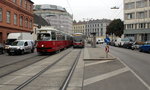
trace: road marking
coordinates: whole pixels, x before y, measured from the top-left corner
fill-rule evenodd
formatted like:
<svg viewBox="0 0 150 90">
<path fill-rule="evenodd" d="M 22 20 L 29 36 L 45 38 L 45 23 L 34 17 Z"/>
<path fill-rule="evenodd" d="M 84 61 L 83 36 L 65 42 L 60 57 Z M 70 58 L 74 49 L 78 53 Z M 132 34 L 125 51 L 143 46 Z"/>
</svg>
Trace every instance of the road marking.
<svg viewBox="0 0 150 90">
<path fill-rule="evenodd" d="M 103 74 L 99 76 L 94 77 L 84 80 L 84 86 L 86 86 L 93 83 L 106 79 L 120 74 L 125 72 L 129 71 L 129 68 L 125 67 L 126 68 L 119 69 L 105 74 Z"/>
<path fill-rule="evenodd" d="M 113 60 L 106 60 L 104 61 L 100 61 L 91 63 L 85 64 L 85 66 L 89 66 L 99 64 L 109 62 Z"/>
<path fill-rule="evenodd" d="M 124 66 L 128 67 L 131 72 L 141 81 L 142 84 L 143 82 L 143 86 L 144 84 L 147 89 L 148 87 L 148 90 L 150 90 L 150 86 L 139 76 L 128 66 L 118 57 L 117 58 Z"/>
<path fill-rule="evenodd" d="M 143 86 L 144 84 L 147 89 L 148 87 L 148 90 L 150 90 L 150 86 L 139 76 L 126 64 L 118 57 L 117 58 L 124 66 L 129 68 L 129 69 L 141 82 L 142 84 L 143 82 Z M 110 54 L 113 56 L 115 55 Z"/>
</svg>

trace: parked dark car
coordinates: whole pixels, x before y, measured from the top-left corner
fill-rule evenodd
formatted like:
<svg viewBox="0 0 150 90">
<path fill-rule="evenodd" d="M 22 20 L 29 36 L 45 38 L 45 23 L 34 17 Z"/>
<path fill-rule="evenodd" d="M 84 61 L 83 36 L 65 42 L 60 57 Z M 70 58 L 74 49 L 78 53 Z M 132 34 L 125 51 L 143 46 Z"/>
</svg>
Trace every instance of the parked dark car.
<svg viewBox="0 0 150 90">
<path fill-rule="evenodd" d="M 4 52 L 4 46 L 1 42 L 0 44 L 0 54 L 3 54 Z"/>
<path fill-rule="evenodd" d="M 129 41 L 124 42 L 122 47 L 126 48 L 131 49 L 134 42 L 132 41 L 134 40 L 129 39 Z"/>
<path fill-rule="evenodd" d="M 136 41 L 137 42 L 134 42 L 131 48 L 133 50 L 138 50 L 140 46 L 144 45 L 144 42 L 140 42 Z"/>
<path fill-rule="evenodd" d="M 139 47 L 139 51 L 142 52 L 149 52 L 150 54 L 150 40 L 149 42 L 145 42 L 145 44 Z"/>
</svg>

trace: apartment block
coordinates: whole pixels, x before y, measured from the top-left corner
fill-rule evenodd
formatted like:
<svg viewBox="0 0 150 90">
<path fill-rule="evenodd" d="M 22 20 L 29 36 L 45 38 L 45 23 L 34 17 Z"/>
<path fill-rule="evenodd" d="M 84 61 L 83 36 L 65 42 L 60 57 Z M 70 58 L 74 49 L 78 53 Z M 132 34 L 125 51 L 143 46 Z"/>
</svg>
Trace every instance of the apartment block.
<svg viewBox="0 0 150 90">
<path fill-rule="evenodd" d="M 128 37 L 134 39 L 132 40 L 141 41 L 150 41 L 150 0 L 124 0 L 124 20 L 125 28 L 124 33 L 125 37 Z"/>
<path fill-rule="evenodd" d="M 86 22 L 73 22 L 73 33 L 81 33 L 85 34 L 85 32 Z"/>
<path fill-rule="evenodd" d="M 18 32 L 32 32 L 33 24 L 33 2 L 30 0 L 0 0 L 0 43 L 4 43 L 6 41 L 7 37 L 7 36 L 9 33 Z"/>
<path fill-rule="evenodd" d="M 60 6 L 47 4 L 42 4 L 40 5 L 35 5 L 34 8 L 34 14 L 35 14 L 42 17 L 43 18 L 52 26 L 57 29 L 61 31 L 63 31 L 67 33 L 72 34 L 73 17 L 73 16 L 66 11 L 66 9 Z"/>
</svg>

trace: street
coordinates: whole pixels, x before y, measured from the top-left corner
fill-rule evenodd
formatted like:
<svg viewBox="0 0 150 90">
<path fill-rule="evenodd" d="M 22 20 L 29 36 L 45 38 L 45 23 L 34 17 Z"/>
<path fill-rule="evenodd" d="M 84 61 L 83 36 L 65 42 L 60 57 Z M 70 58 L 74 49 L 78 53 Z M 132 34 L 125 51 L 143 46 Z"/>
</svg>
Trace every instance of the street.
<svg viewBox="0 0 150 90">
<path fill-rule="evenodd" d="M 149 79 L 150 72 L 149 67 L 150 69 L 150 60 L 149 62 L 150 54 L 146 53 L 140 52 L 136 50 L 132 50 L 118 47 L 110 46 L 110 50 L 109 55 L 111 55 L 116 58 L 114 59 L 116 60 L 103 60 L 105 57 L 104 49 L 105 45 L 103 44 L 98 44 L 96 48 L 93 48 L 89 45 L 84 48 L 84 54 L 85 53 L 87 58 L 98 58 L 100 57 L 101 59 L 100 61 L 97 59 L 95 62 L 94 60 L 85 58 L 85 56 L 85 55 L 81 54 L 81 58 L 82 57 L 84 57 L 84 59 L 82 58 L 80 59 L 78 68 L 76 68 L 77 72 L 74 74 L 78 74 L 74 77 L 76 78 L 71 79 L 71 85 L 69 84 L 68 90 L 74 88 L 73 90 L 99 90 L 99 89 L 104 90 L 127 90 L 125 89 L 132 90 L 149 90 L 150 82 L 150 77 Z M 5 54 L 0 55 L 0 61 L 1 65 L 0 67 L 2 67 L 11 63 L 12 63 L 25 60 L 24 62 L 26 63 L 28 59 L 33 58 L 30 61 L 37 56 L 40 56 L 35 52 L 33 53 L 29 53 L 22 55 L 16 55 L 10 56 L 5 53 Z M 6 89 L 5 85 L 11 88 L 14 87 L 13 83 L 17 82 L 15 81 L 13 82 L 9 85 L 4 83 L 7 82 L 7 78 L 10 76 L 14 76 L 14 75 L 18 76 L 22 75 L 26 75 L 21 70 L 21 73 L 14 74 L 16 73 L 14 71 L 14 73 L 7 76 L 5 76 L 1 78 L 4 82 L 0 82 L 2 86 L 1 89 Z M 52 55 L 48 55 L 51 57 L 47 58 L 48 62 L 44 63 L 47 65 L 53 62 L 49 62 L 49 59 L 55 56 L 59 58 L 56 54 Z M 54 69 L 51 69 L 55 72 L 58 70 L 61 70 L 60 66 Z M 35 79 L 36 81 L 35 84 L 39 84 L 37 82 L 42 83 L 37 79 Z M 33 68 L 35 65 L 30 64 L 29 68 Z M 20 69 L 24 71 L 28 70 L 30 70 L 26 68 Z M 48 87 L 44 87 L 45 88 L 54 88 L 48 85 L 46 86 Z M 74 49 L 70 51 L 77 51 L 81 49 L 79 49 Z M 43 61 L 37 63 L 37 65 L 39 65 L 43 63 Z M 55 76 L 55 73 L 49 73 L 51 74 L 49 75 Z M 66 62 L 61 65 L 62 66 L 66 65 Z M 98 52 L 100 49 L 103 53 Z M 77 77 L 80 81 L 75 80 Z M 42 87 L 37 87 L 40 88 L 44 88 L 43 87 L 42 84 L 41 85 Z M 63 54 L 62 52 L 57 55 L 59 55 Z M 96 52 L 96 54 L 92 53 L 89 52 L 95 52 Z M 38 72 L 38 69 L 34 71 Z M 58 90 L 58 88 L 55 88 L 55 90 Z M 59 77 L 56 73 L 57 78 Z M 27 74 L 28 76 L 31 72 Z M 32 87 L 34 86 L 30 85 L 28 85 Z M 38 89 L 34 87 L 36 89 L 32 89 L 34 90 Z M 101 57 L 99 55 L 103 55 Z M 81 69 L 80 71 L 79 73 L 79 69 Z M 53 58 L 51 61 L 54 60 Z M 9 90 L 12 90 L 10 89 L 7 88 Z M 67 59 L 68 58 L 64 59 L 67 60 Z M 43 65 L 42 65 L 42 66 L 46 67 Z M 1 72 L 3 72 L 2 69 Z M 70 62 L 69 58 L 68 59 Z M 43 84 L 44 86 L 44 81 Z M 56 85 L 55 83 L 54 86 Z"/>
<path fill-rule="evenodd" d="M 150 72 L 150 68 L 149 70 L 150 66 L 150 55 L 149 53 L 145 53 L 134 50 L 121 48 L 115 47 L 110 46 L 110 53 L 117 57 L 122 61 L 128 66 L 139 76 L 150 86 L 150 77 L 149 79 Z"/>
</svg>

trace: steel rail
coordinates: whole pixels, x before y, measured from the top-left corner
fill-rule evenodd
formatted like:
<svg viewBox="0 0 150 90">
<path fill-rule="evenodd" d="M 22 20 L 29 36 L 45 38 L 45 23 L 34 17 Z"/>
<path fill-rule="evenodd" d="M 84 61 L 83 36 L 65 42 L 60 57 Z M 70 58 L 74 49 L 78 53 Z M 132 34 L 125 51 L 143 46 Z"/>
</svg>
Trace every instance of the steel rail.
<svg viewBox="0 0 150 90">
<path fill-rule="evenodd" d="M 0 78 L 1 78 L 10 74 L 17 71 L 22 69 L 35 63 L 36 62 L 38 62 L 48 57 L 49 56 L 45 56 L 41 58 L 35 61 L 34 61 L 27 65 L 25 65 L 14 70 L 12 70 L 9 72 L 5 73 L 1 75 L 0 74 Z M 21 62 L 29 60 L 29 57 L 27 60 L 24 60 Z M 16 64 L 15 62 L 14 66 Z M 10 65 L 8 66 L 7 64 L 8 68 Z M 18 63 L 20 63 L 19 61 Z M 11 65 L 13 65 L 12 63 Z M 1 67 L 0 69 L 2 69 Z M 36 57 L 35 56 L 35 58 L 36 58 Z M 33 59 L 33 58 L 32 57 L 32 59 Z M 3 68 L 4 68 L 4 67 L 3 66 Z"/>
<path fill-rule="evenodd" d="M 31 58 L 37 57 L 37 55 L 35 56 L 29 57 L 21 60 L 19 61 L 14 62 L 1 66 L 0 67 L 1 68 L 2 68 L 15 64 L 20 62 L 25 61 Z"/>
<path fill-rule="evenodd" d="M 26 86 L 31 82 L 37 78 L 38 77 L 45 72 L 50 68 L 61 60 L 71 52 L 70 50 L 69 52 L 64 55 L 58 59 L 53 63 L 42 70 L 38 73 L 32 77 L 30 78 L 26 81 L 20 85 L 16 88 L 13 90 L 20 90 Z"/>
<path fill-rule="evenodd" d="M 59 89 L 60 90 L 66 90 L 68 86 L 70 80 L 72 76 L 78 62 L 80 57 L 81 51 L 81 49 L 75 60 L 67 76 L 62 85 Z"/>
</svg>

